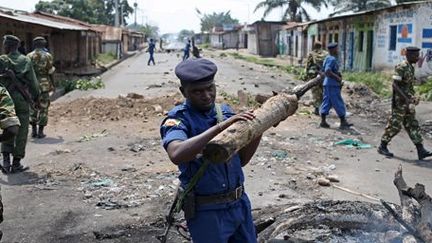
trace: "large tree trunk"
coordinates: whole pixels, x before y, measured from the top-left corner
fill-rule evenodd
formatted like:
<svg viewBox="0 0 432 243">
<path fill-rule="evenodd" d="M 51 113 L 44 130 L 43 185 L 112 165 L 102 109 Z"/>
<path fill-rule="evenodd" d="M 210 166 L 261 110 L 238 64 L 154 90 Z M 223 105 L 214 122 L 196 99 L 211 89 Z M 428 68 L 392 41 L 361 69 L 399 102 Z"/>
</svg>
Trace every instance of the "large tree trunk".
<svg viewBox="0 0 432 243">
<path fill-rule="evenodd" d="M 411 226 L 415 232 L 414 235 L 408 235 L 404 236 L 403 241 L 404 243 L 421 242 L 432 242 L 432 198 L 427 194 L 426 194 L 424 185 L 417 183 L 414 188 L 408 187 L 402 175 L 402 168 L 400 165 L 395 175 L 394 182 L 395 185 L 398 190 L 401 201 L 402 215 L 403 220 Z"/>
<path fill-rule="evenodd" d="M 322 78 L 318 75 L 317 77 L 309 81 L 305 84 L 297 87 L 290 94 L 282 93 L 272 97 L 265 102 L 261 107 L 254 111 L 256 118 L 251 121 L 243 121 L 237 122 L 232 125 L 219 134 L 207 144 L 204 150 L 203 157 L 214 163 L 220 163 L 227 162 L 234 154 L 247 145 L 254 139 L 273 126 L 284 120 L 295 113 L 298 107 L 298 101 L 308 90 L 322 82 Z"/>
</svg>

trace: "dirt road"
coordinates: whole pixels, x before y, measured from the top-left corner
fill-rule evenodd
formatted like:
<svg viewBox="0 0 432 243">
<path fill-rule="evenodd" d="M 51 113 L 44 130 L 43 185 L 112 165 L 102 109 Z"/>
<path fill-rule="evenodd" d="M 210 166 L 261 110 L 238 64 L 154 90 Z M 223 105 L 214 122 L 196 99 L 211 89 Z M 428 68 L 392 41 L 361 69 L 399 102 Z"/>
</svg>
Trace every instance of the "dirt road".
<svg viewBox="0 0 432 243">
<path fill-rule="evenodd" d="M 147 55 L 143 53 L 125 61 L 102 75 L 107 88 L 93 91 L 75 91 L 54 102 L 47 131 L 48 137 L 40 140 L 30 139 L 24 163 L 31 166 L 30 172 L 1 177 L 2 193 L 5 209 L 5 220 L 1 225 L 4 235 L 4 242 L 31 243 L 58 242 L 154 242 L 152 237 L 155 232 L 160 232 L 160 219 L 169 205 L 176 186 L 177 170 L 169 161 L 160 145 L 159 126 L 165 112 L 181 99 L 173 69 L 180 59 L 176 54 L 155 54 L 157 66 L 146 66 Z M 341 181 L 337 185 L 375 197 L 398 203 L 398 196 L 392 182 L 397 166 L 402 163 L 406 179 L 409 184 L 420 182 L 426 185 L 428 192 L 432 191 L 431 162 L 417 162 L 415 149 L 404 132 L 396 137 L 389 148 L 399 157 L 386 159 L 376 153 L 376 146 L 385 126 L 382 122 L 389 105 L 386 101 L 375 100 L 371 103 L 369 95 L 359 95 L 355 92 L 345 97 L 350 103 L 351 120 L 360 134 L 355 135 L 344 133 L 337 129 L 337 119 L 329 118 L 333 129 L 318 129 L 318 117 L 310 115 L 311 107 L 301 106 L 297 114 L 266 132 L 256 154 L 248 166 L 244 168 L 246 175 L 246 189 L 255 208 L 273 204 L 283 204 L 289 202 L 303 202 L 321 198 L 363 200 L 369 200 L 331 187 L 324 188 L 317 185 L 316 179 L 324 175 L 337 175 Z M 209 53 L 218 66 L 220 71 L 216 77 L 220 99 L 226 98 L 228 102 L 234 101 L 238 90 L 254 94 L 281 90 L 299 84 L 291 76 L 279 70 Z M 359 139 L 366 143 L 371 144 L 373 148 L 360 150 L 333 145 L 338 141 L 349 138 Z M 430 104 L 420 106 L 419 116 L 421 121 L 429 120 Z M 432 142 L 425 140 L 425 146 L 432 149 Z M 117 96 L 130 94 L 136 93 L 128 98 Z"/>
</svg>

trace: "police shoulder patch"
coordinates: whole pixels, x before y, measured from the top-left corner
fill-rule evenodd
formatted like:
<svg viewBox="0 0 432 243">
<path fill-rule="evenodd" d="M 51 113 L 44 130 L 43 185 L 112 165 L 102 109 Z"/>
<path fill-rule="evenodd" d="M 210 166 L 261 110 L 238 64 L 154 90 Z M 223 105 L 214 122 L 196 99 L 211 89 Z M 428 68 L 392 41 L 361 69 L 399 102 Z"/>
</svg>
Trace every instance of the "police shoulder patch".
<svg viewBox="0 0 432 243">
<path fill-rule="evenodd" d="M 164 123 L 163 126 L 168 127 L 179 126 L 181 122 L 179 119 L 176 119 L 171 118 L 167 119 Z"/>
</svg>

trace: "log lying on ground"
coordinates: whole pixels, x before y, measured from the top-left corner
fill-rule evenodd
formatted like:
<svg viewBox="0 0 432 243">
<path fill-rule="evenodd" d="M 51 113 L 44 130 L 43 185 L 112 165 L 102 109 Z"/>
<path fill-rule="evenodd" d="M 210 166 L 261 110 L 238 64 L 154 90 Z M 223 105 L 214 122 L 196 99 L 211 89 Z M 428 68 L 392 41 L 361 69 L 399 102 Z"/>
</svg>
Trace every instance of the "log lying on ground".
<svg viewBox="0 0 432 243">
<path fill-rule="evenodd" d="M 394 182 L 395 185 L 398 190 L 401 202 L 402 212 L 402 218 L 406 223 L 410 224 L 415 231 L 414 236 L 405 236 L 402 242 L 432 242 L 432 198 L 427 194 L 426 194 L 424 185 L 417 183 L 414 188 L 408 187 L 402 175 L 402 168 L 400 165 L 395 175 Z"/>
<path fill-rule="evenodd" d="M 228 161 L 234 154 L 247 145 L 254 139 L 273 126 L 284 120 L 295 113 L 298 107 L 298 101 L 308 90 L 322 82 L 322 78 L 318 75 L 317 77 L 300 86 L 296 86 L 290 94 L 285 93 L 281 93 L 268 99 L 262 106 L 254 111 L 256 119 L 249 121 L 241 121 L 235 123 L 226 129 L 209 142 L 205 148 L 203 153 L 203 157 L 214 163 L 219 163 Z"/>
</svg>

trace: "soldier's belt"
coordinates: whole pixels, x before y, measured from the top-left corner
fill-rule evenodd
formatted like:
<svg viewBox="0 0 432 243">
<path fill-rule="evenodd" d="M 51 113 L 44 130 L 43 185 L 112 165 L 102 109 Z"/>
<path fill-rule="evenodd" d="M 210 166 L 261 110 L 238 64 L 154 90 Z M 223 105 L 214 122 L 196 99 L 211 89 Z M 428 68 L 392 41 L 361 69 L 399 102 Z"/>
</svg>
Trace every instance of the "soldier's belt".
<svg viewBox="0 0 432 243">
<path fill-rule="evenodd" d="M 240 199 L 244 192 L 244 188 L 243 185 L 242 185 L 231 191 L 223 194 L 218 194 L 206 196 L 196 196 L 196 201 L 197 205 L 212 204 L 229 203 L 237 200 Z"/>
</svg>

